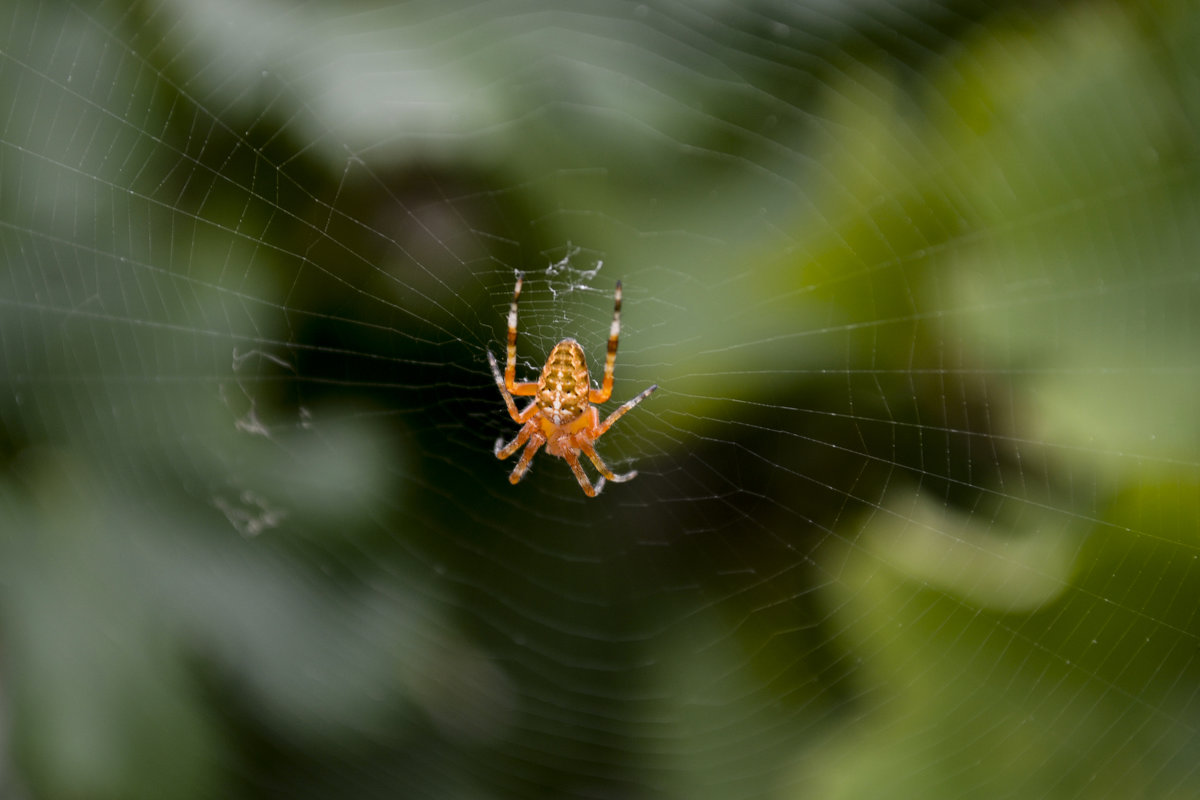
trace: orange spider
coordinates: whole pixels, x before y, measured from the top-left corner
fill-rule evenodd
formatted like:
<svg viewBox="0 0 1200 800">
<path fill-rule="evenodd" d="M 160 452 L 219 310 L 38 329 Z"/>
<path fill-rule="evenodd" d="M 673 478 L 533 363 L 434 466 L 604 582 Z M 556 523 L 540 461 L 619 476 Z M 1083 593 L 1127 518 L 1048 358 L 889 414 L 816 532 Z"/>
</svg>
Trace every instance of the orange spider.
<svg viewBox="0 0 1200 800">
<path fill-rule="evenodd" d="M 658 388 L 654 384 L 617 409 L 601 424 L 596 404 L 606 402 L 612 393 L 614 368 L 620 328 L 621 282 L 616 283 L 614 314 L 609 336 L 603 381 L 600 389 L 592 388 L 583 349 L 574 338 L 563 339 L 553 348 L 537 382 L 515 382 L 518 302 L 523 282 L 523 273 L 518 274 L 508 317 L 506 366 L 502 377 L 496 358 L 489 349 L 487 355 L 495 380 L 513 420 L 523 426 L 508 445 L 498 438 L 493 453 L 500 459 L 507 459 L 525 444 L 525 449 L 508 479 L 515 485 L 525 476 L 536 453 L 544 444 L 548 453 L 565 459 L 584 492 L 594 498 L 603 488 L 606 481 L 623 482 L 635 478 L 637 471 L 614 475 L 595 450 L 594 444 L 617 420 Z M 594 487 L 583 470 L 578 457 L 581 451 L 590 459 L 602 476 Z M 528 407 L 518 411 L 513 395 L 534 397 Z"/>
</svg>

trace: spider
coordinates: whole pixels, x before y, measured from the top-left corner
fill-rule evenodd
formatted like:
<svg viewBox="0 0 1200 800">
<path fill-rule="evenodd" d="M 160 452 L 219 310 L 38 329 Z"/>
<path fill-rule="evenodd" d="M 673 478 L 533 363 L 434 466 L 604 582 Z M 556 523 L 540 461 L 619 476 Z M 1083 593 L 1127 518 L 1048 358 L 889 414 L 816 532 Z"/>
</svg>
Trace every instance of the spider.
<svg viewBox="0 0 1200 800">
<path fill-rule="evenodd" d="M 563 339 L 552 350 L 537 382 L 515 382 L 518 303 L 523 283 L 523 273 L 518 273 L 507 321 L 507 358 L 503 376 L 490 349 L 487 354 L 494 378 L 513 420 L 523 426 L 507 445 L 499 437 L 493 447 L 498 459 L 507 459 L 525 444 L 525 449 L 508 479 L 515 485 L 525 476 L 536 453 L 544 445 L 548 453 L 565 459 L 585 494 L 593 498 L 602 491 L 606 481 L 624 482 L 636 477 L 637 471 L 615 475 L 595 451 L 594 442 L 620 418 L 659 387 L 654 384 L 621 406 L 601 423 L 595 404 L 605 403 L 612 393 L 614 368 L 620 328 L 621 282 L 616 283 L 614 313 L 610 330 L 603 381 L 599 389 L 593 388 L 582 347 L 574 338 Z M 588 457 L 602 476 L 593 487 L 579 461 L 580 451 Z M 535 398 L 522 410 L 517 410 L 513 395 Z"/>
</svg>

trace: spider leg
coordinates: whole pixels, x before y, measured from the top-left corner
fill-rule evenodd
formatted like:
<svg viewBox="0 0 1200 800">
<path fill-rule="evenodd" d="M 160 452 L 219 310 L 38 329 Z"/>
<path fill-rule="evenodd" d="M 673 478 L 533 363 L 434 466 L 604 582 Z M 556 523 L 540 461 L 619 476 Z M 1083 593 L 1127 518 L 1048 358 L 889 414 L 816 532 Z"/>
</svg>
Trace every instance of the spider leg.
<svg viewBox="0 0 1200 800">
<path fill-rule="evenodd" d="M 537 392 L 537 382 L 519 382 L 515 381 L 516 361 L 516 348 L 518 309 L 518 302 L 523 284 L 523 272 L 517 272 L 517 279 L 507 321 L 506 363 L 502 379 L 497 377 L 497 383 L 513 395 L 520 396 L 535 396 Z M 494 375 L 500 376 L 499 368 L 493 363 L 493 371 Z M 489 354 L 489 362 L 495 361 Z"/>
<path fill-rule="evenodd" d="M 528 470 L 533 457 L 546 441 L 545 437 L 532 426 L 527 429 L 531 432 L 527 436 L 529 442 L 509 477 L 510 483 L 515 484 L 521 480 Z M 521 434 L 517 434 L 519 439 Z"/>
<path fill-rule="evenodd" d="M 504 378 L 501 374 L 495 357 L 489 349 L 487 353 L 488 360 L 493 373 L 494 379 L 500 391 L 505 402 L 511 417 L 515 420 L 519 421 L 520 416 L 512 396 L 506 387 Z"/>
<path fill-rule="evenodd" d="M 536 426 L 526 424 L 520 429 L 515 437 L 507 444 L 503 444 L 503 438 L 501 437 L 496 440 L 493 451 L 495 456 L 499 459 L 504 460 L 511 456 L 524 444 L 528 441 Z"/>
<path fill-rule="evenodd" d="M 579 461 L 577 453 L 573 450 L 568 449 L 563 452 L 563 456 L 576 478 L 583 491 L 590 497 L 595 497 L 602 491 L 606 481 L 605 477 L 601 477 L 594 487 L 586 475 Z"/>
<path fill-rule="evenodd" d="M 523 272 L 518 272 L 507 320 L 507 348 L 506 365 L 504 375 L 504 383 L 509 391 L 515 392 L 516 346 L 518 323 L 518 302 L 523 284 Z"/>
<path fill-rule="evenodd" d="M 606 402 L 612 394 L 615 362 L 617 352 L 620 328 L 620 316 L 622 296 L 621 282 L 617 281 L 614 297 L 614 314 L 610 329 L 610 336 L 608 341 L 604 373 L 600 390 L 592 389 L 589 393 L 589 402 L 597 404 Z"/>
<path fill-rule="evenodd" d="M 606 479 L 616 482 L 624 482 L 632 479 L 639 473 L 635 470 L 622 474 L 614 474 L 611 470 L 604 462 L 595 450 L 591 442 L 583 441 L 580 446 L 582 450 Z"/>
<path fill-rule="evenodd" d="M 523 423 L 529 419 L 532 415 L 536 402 L 532 403 L 523 410 L 519 412 L 512 395 L 505 385 L 505 381 L 501 374 L 495 357 L 490 350 L 487 352 L 488 360 L 492 370 L 494 379 L 504 399 L 510 415 L 516 422 Z M 529 384 L 533 386 L 536 392 L 536 384 Z M 519 388 L 528 384 L 519 384 Z"/>
<path fill-rule="evenodd" d="M 614 411 L 603 423 L 596 428 L 590 438 L 594 441 L 602 435 L 622 416 L 637 405 L 658 388 L 657 384 L 649 387 L 638 395 L 625 403 Z"/>
</svg>

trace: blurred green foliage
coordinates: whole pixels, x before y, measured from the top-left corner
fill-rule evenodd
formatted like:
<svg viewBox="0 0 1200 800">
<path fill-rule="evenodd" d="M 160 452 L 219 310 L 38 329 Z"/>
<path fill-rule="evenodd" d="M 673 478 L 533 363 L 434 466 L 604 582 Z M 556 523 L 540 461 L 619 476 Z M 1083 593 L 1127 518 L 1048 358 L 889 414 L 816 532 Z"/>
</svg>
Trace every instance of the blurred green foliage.
<svg viewBox="0 0 1200 800">
<path fill-rule="evenodd" d="M 1192 797 L 1200 790 L 1195 613 L 1200 484 L 1199 247 L 1200 16 L 1190 3 L 870 4 L 443 4 L 112 3 L 91 7 L 21 0 L 0 21 L 0 249 L 0 688 L 6 725 L 0 792 L 37 798 L 364 797 Z M 618 396 L 655 381 L 664 388 L 604 443 L 643 472 L 637 481 L 585 504 L 566 470 L 543 455 L 536 481 L 510 488 L 489 450 L 506 425 L 482 353 L 500 343 L 513 269 L 555 261 L 572 241 L 607 264 L 590 291 L 555 297 L 539 277 L 522 305 L 523 359 L 571 329 L 592 353 L 604 347 L 611 275 L 625 278 L 626 313 Z"/>
</svg>

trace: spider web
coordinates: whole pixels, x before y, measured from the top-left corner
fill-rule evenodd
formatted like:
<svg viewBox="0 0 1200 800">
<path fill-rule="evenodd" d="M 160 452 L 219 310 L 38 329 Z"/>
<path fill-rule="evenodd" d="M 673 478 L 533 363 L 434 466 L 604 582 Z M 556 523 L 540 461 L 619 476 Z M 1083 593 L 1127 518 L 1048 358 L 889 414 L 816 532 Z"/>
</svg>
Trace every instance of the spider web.
<svg viewBox="0 0 1200 800">
<path fill-rule="evenodd" d="M 0 459 L 0 689 L 5 797 L 1191 797 L 1200 789 L 1196 593 L 1200 499 L 1200 278 L 1197 15 L 1188 4 L 784 3 L 191 3 L 83 4 L 20 0 L 0 10 Z M 532 381 L 554 343 L 571 336 L 601 368 L 616 280 L 625 297 L 612 409 L 654 382 L 661 387 L 598 441 L 611 468 L 640 474 L 586 499 L 563 461 L 542 452 L 516 487 L 491 447 L 516 433 L 487 368 L 487 350 L 503 359 L 506 316 L 517 271 L 523 271 L 517 377 Z"/>
</svg>

